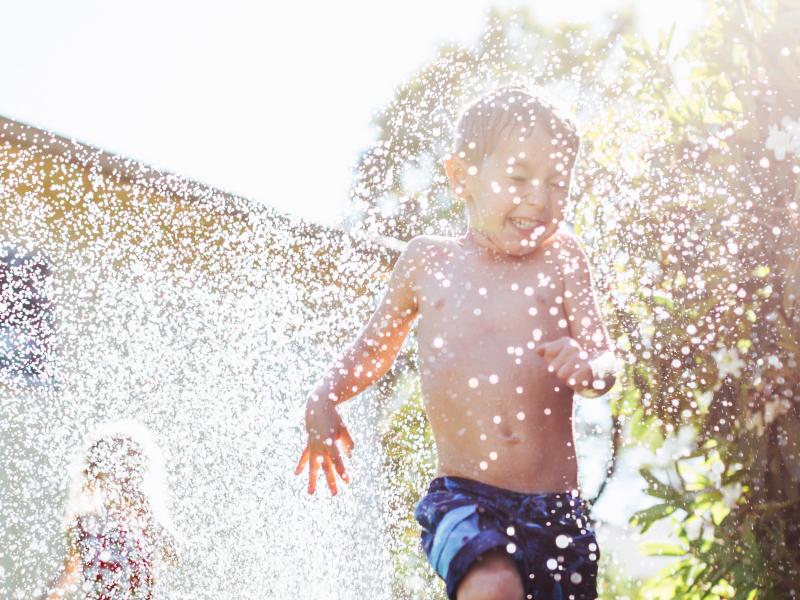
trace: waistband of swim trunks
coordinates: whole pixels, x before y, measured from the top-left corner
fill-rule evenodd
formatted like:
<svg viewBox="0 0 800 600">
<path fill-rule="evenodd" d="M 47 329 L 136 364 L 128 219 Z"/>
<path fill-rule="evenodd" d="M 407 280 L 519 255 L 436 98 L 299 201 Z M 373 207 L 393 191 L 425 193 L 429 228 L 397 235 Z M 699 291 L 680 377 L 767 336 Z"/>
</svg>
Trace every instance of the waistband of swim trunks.
<svg viewBox="0 0 800 600">
<path fill-rule="evenodd" d="M 462 492 L 496 501 L 500 499 L 514 503 L 540 506 L 546 509 L 562 513 L 577 511 L 584 513 L 589 512 L 585 501 L 576 491 L 527 493 L 510 490 L 475 480 L 456 476 L 443 476 L 433 479 L 429 485 L 428 492 L 432 492 L 445 490 L 453 492 Z"/>
</svg>

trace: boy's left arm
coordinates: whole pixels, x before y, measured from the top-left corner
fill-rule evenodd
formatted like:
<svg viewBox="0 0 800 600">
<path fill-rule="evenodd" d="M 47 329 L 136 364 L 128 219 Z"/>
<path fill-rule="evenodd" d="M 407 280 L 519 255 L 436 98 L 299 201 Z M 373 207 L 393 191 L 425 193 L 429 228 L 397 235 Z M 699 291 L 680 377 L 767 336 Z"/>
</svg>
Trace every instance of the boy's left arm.
<svg viewBox="0 0 800 600">
<path fill-rule="evenodd" d="M 595 295 L 587 258 L 578 241 L 568 233 L 559 238 L 560 246 L 559 251 L 563 281 L 563 304 L 569 335 L 540 346 L 537 351 L 548 363 L 557 376 L 582 396 L 595 397 L 605 394 L 615 383 L 616 361 L 607 332 L 601 318 Z"/>
</svg>

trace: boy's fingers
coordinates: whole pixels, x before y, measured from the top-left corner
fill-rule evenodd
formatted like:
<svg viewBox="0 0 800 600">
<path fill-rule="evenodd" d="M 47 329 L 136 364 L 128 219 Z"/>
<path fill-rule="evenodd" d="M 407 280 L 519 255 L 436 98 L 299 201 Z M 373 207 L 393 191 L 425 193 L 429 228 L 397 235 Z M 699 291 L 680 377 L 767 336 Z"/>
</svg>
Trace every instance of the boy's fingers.
<svg viewBox="0 0 800 600">
<path fill-rule="evenodd" d="M 328 454 L 333 466 L 334 466 L 337 473 L 341 473 L 344 469 L 344 463 L 342 462 L 341 455 L 338 448 L 335 443 L 327 448 Z"/>
<path fill-rule="evenodd" d="M 307 445 L 306 446 L 301 454 L 301 456 L 295 470 L 295 475 L 300 474 L 305 466 L 305 463 L 308 461 L 309 449 Z"/>
<path fill-rule="evenodd" d="M 563 371 L 563 369 L 573 369 L 578 360 L 578 354 L 572 346 L 564 346 L 558 354 L 555 360 L 550 364 L 557 365 L 557 371 Z"/>
<path fill-rule="evenodd" d="M 560 349 L 561 349 L 561 345 L 556 342 L 548 342 L 543 344 L 535 349 L 535 352 L 547 361 L 552 361 L 552 358 L 557 355 Z"/>
<path fill-rule="evenodd" d="M 318 461 L 319 455 L 310 452 L 309 467 L 309 478 L 308 493 L 313 495 L 315 491 L 318 472 L 320 467 L 319 460 Z"/>
<path fill-rule="evenodd" d="M 579 365 L 574 361 L 570 360 L 561 367 L 558 372 L 558 378 L 564 379 L 568 377 L 573 375 L 578 369 Z"/>
<path fill-rule="evenodd" d="M 345 466 L 343 462 L 339 451 L 336 445 L 332 445 L 329 449 L 330 456 L 336 471 L 345 482 L 349 484 L 349 479 L 347 475 L 345 470 Z"/>
<path fill-rule="evenodd" d="M 551 371 L 558 373 L 563 367 L 571 362 L 575 362 L 570 357 L 575 351 L 568 346 L 563 346 L 556 356 L 550 360 L 549 365 L 551 367 Z"/>
<path fill-rule="evenodd" d="M 323 460 L 323 469 L 327 483 L 331 491 L 332 495 L 336 495 L 338 490 L 336 484 L 333 466 L 329 455 L 325 454 Z"/>
<path fill-rule="evenodd" d="M 339 439 L 342 443 L 346 453 L 349 458 L 355 445 L 346 427 L 342 426 L 339 436 Z"/>
</svg>

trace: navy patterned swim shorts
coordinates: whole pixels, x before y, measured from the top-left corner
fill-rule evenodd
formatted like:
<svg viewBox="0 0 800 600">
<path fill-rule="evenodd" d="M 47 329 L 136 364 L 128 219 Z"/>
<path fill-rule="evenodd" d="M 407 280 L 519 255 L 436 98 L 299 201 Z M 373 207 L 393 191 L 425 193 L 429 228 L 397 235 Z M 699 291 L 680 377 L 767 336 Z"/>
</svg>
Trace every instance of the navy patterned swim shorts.
<svg viewBox="0 0 800 600">
<path fill-rule="evenodd" d="M 422 546 L 431 565 L 446 584 L 448 598 L 454 600 L 459 585 L 469 570 L 482 554 L 497 549 L 505 550 L 517 565 L 527 598 L 537 600 L 593 600 L 597 597 L 596 585 L 599 551 L 594 533 L 587 523 L 585 502 L 579 497 L 566 493 L 520 493 L 459 477 L 440 477 L 432 480 L 427 493 L 416 506 L 415 517 L 422 527 Z"/>
</svg>

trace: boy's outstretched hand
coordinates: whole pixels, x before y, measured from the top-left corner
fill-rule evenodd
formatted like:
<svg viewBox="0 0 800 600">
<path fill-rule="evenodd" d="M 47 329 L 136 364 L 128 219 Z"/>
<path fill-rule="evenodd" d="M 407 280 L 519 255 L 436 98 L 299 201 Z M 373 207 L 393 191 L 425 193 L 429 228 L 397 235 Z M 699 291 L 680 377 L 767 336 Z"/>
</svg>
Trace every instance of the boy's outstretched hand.
<svg viewBox="0 0 800 600">
<path fill-rule="evenodd" d="M 321 401 L 308 401 L 306 412 L 306 429 L 308 433 L 308 440 L 295 470 L 296 475 L 302 473 L 307 462 L 309 466 L 309 476 L 308 493 L 313 494 L 316 488 L 316 483 L 319 470 L 321 466 L 332 495 L 337 495 L 337 487 L 334 468 L 344 482 L 349 483 L 349 479 L 337 443 L 341 443 L 348 457 L 351 455 L 354 443 L 333 403 Z"/>
<path fill-rule="evenodd" d="M 592 386 L 593 371 L 589 361 L 589 357 L 576 340 L 567 336 L 562 337 L 536 346 L 535 352 L 548 364 L 548 371 L 553 373 L 562 381 L 578 392 Z"/>
</svg>

